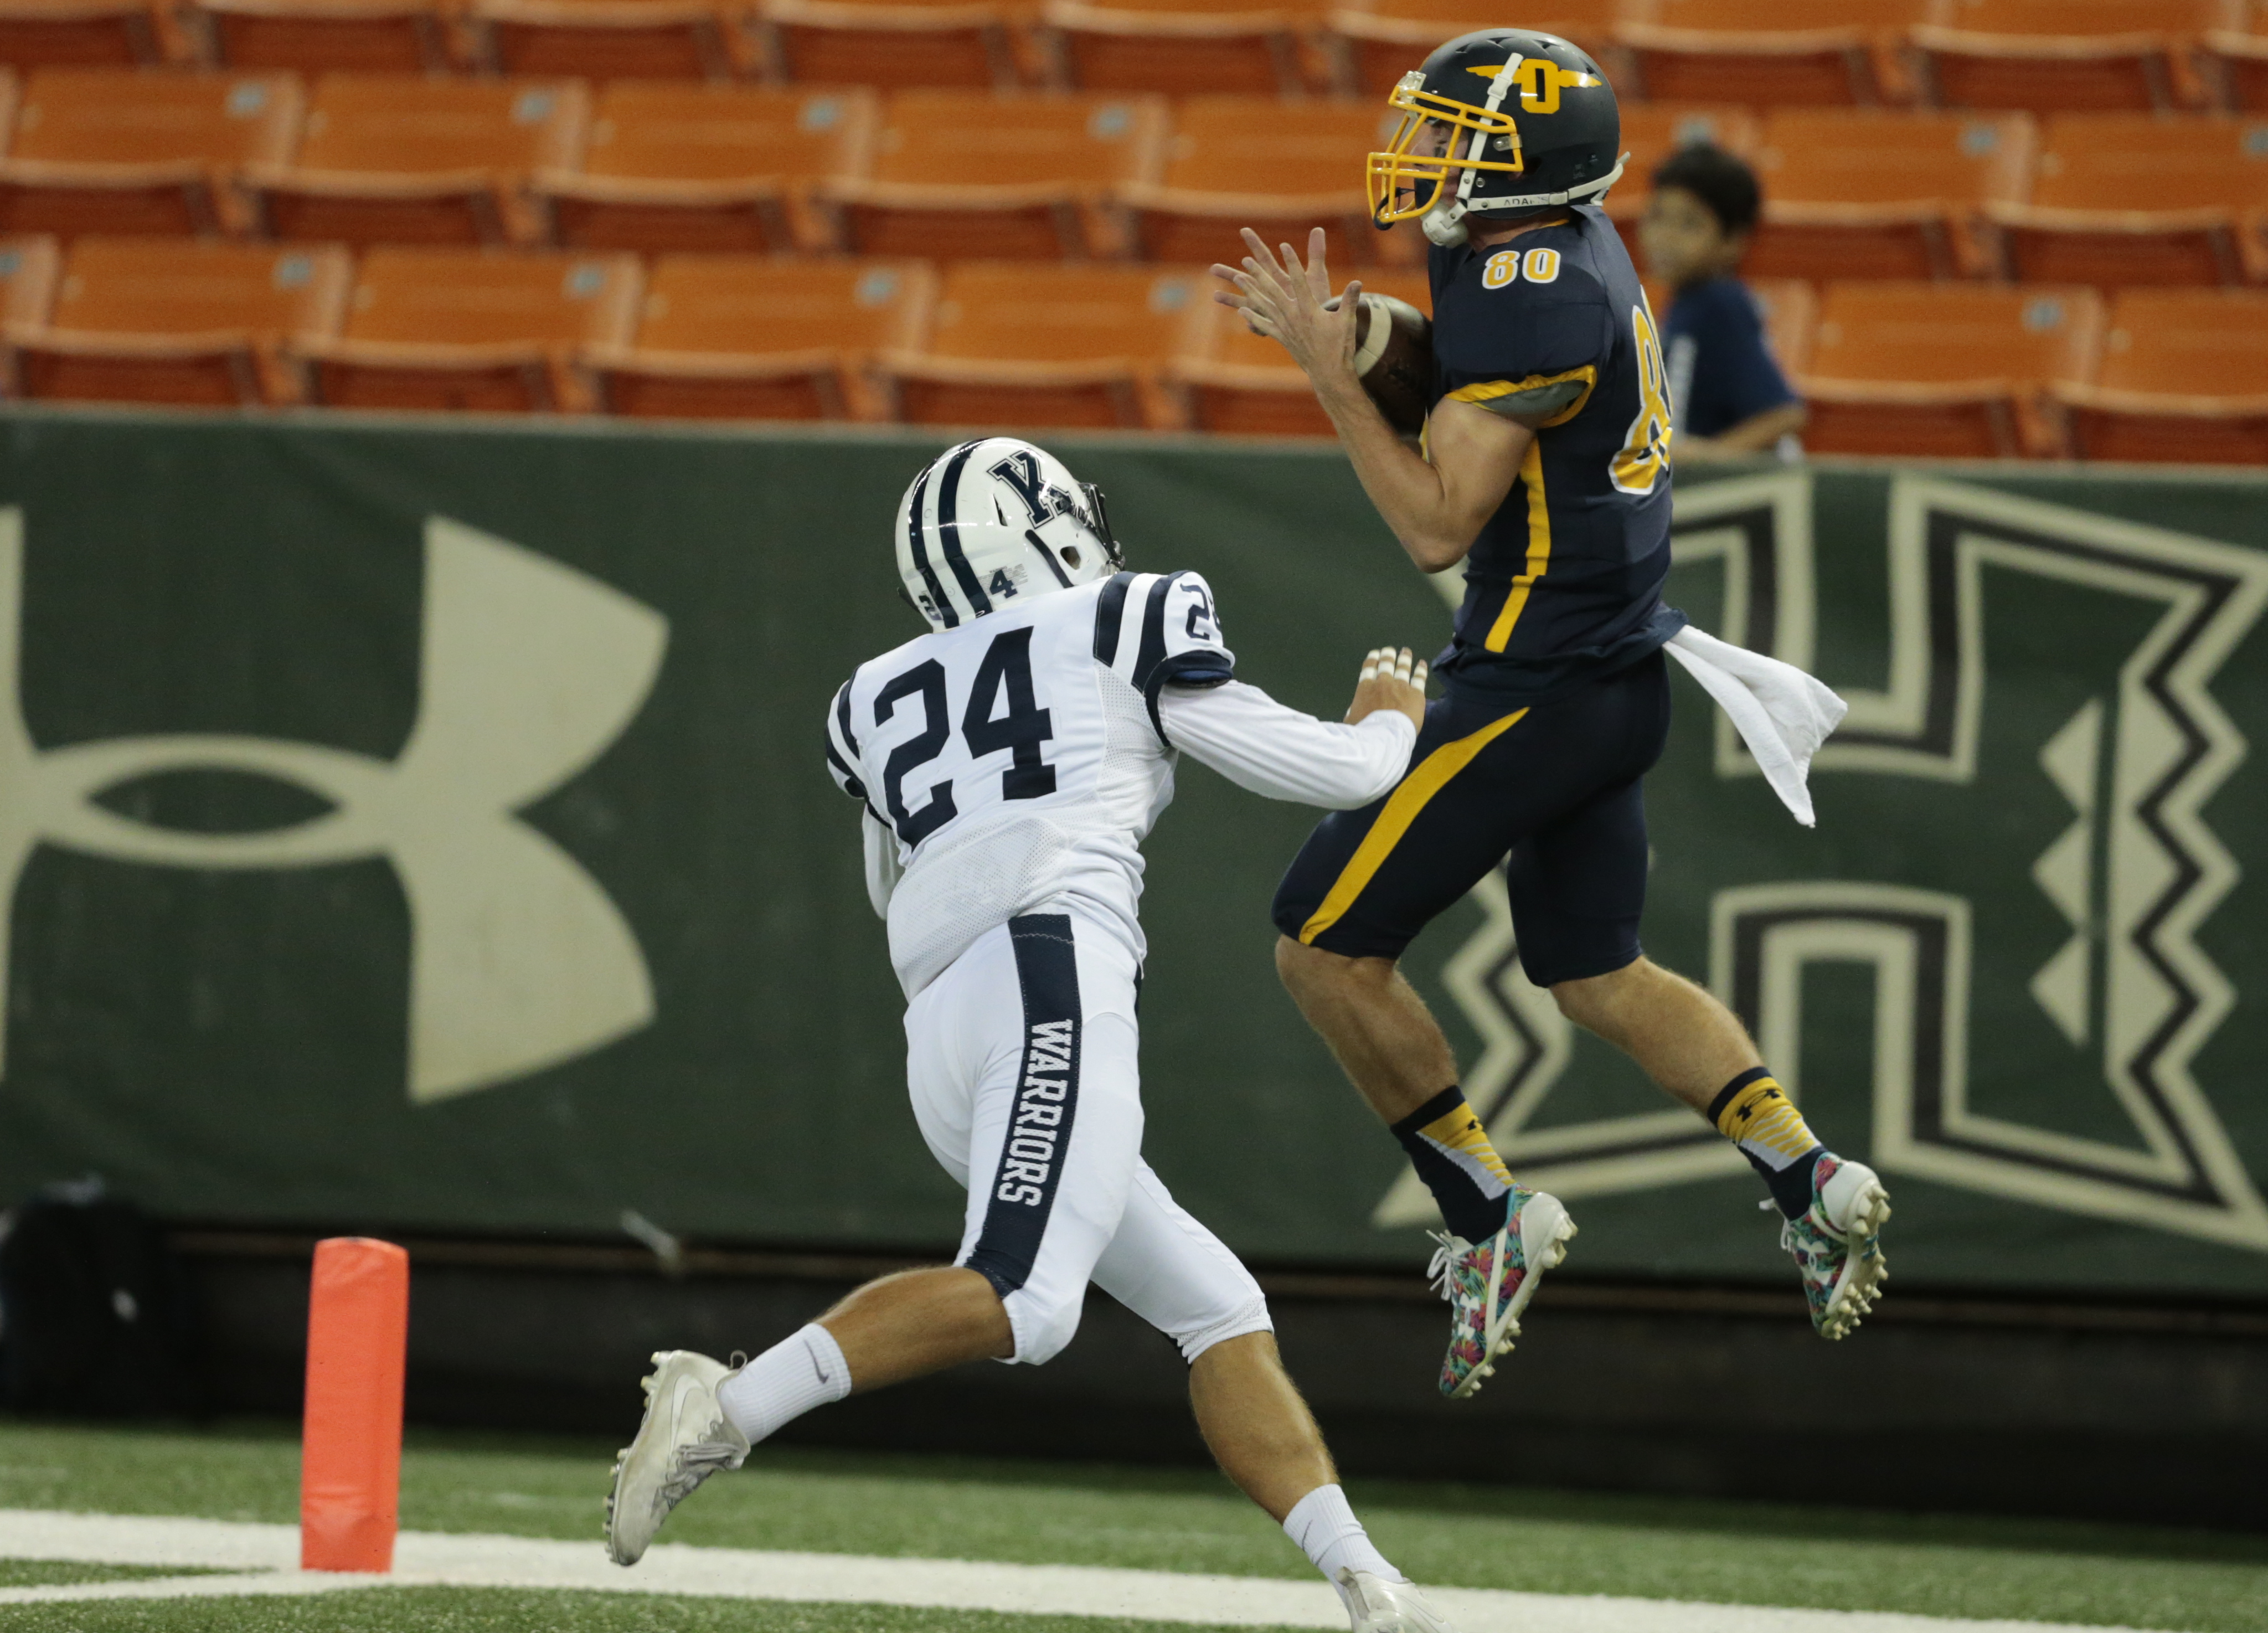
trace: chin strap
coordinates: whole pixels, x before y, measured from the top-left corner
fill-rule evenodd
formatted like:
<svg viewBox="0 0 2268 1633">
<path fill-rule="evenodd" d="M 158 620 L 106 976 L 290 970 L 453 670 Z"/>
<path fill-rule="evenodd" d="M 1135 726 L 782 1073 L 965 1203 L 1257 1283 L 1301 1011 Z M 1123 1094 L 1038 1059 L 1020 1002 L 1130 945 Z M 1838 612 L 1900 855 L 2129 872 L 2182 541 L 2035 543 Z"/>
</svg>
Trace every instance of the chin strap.
<svg viewBox="0 0 2268 1633">
<path fill-rule="evenodd" d="M 1468 235 L 1463 217 L 1473 209 L 1470 195 L 1480 173 L 1472 165 L 1482 160 L 1488 133 L 1476 129 L 1464 156 L 1468 163 L 1461 172 L 1454 202 L 1444 202 L 1438 198 L 1421 219 L 1421 227 L 1431 242 L 1447 248 L 1464 242 Z M 1513 53 L 1491 79 L 1484 106 L 1485 113 L 1499 113 L 1505 99 L 1516 85 L 1516 73 L 1524 58 Z"/>
</svg>

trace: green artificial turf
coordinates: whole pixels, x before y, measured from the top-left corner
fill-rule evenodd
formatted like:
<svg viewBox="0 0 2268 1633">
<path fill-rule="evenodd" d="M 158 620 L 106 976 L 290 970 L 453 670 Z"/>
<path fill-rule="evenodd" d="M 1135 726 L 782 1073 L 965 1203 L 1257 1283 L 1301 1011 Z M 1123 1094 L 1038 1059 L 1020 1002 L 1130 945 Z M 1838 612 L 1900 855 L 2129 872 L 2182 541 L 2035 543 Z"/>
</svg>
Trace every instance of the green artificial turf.
<svg viewBox="0 0 2268 1633">
<path fill-rule="evenodd" d="M 44 1586 L 206 1574 L 201 1570 L 64 1562 L 0 1559 L 0 1587 Z M 0 1547 L 4 1547 L 4 1538 L 0 1538 Z"/>
<path fill-rule="evenodd" d="M 865 1606 L 814 1605 L 518 1590 L 421 1587 L 335 1593 L 303 1598 L 78 1602 L 0 1607 L 0 1629 L 40 1629 L 71 1633 L 1160 1633 L 1156 1622 Z"/>
<path fill-rule="evenodd" d="M 2268 1538 L 2086 1524 L 1359 1481 L 1350 1492 L 1383 1551 L 1419 1581 L 1454 1585 L 2121 1625 L 2191 1633 L 2257 1633 L 2268 1627 Z M 765 1449 L 741 1473 L 715 1479 L 672 1518 L 663 1539 L 701 1545 L 1105 1565 L 1299 1578 L 1309 1569 L 1271 1522 L 1215 1476 L 1199 1472 Z M 0 1505 L 289 1521 L 296 1517 L 297 1447 L 286 1431 L 256 1428 L 195 1432 L 0 1425 Z M 403 1466 L 401 1521 L 411 1528 L 598 1540 L 611 1446 L 602 1442 L 414 1432 Z"/>
</svg>

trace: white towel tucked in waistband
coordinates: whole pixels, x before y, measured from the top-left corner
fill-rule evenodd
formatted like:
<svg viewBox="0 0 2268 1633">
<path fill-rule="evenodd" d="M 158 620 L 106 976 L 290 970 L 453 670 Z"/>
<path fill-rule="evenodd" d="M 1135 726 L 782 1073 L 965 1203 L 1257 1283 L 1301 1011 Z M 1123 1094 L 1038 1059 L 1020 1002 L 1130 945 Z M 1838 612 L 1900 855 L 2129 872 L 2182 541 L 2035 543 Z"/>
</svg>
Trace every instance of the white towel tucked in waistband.
<svg viewBox="0 0 2268 1633">
<path fill-rule="evenodd" d="M 1710 694 L 1735 725 L 1774 791 L 1802 826 L 1816 826 L 1806 778 L 1813 755 L 1845 715 L 1848 705 L 1822 681 L 1792 665 L 1730 644 L 1689 625 L 1668 643 L 1667 649 Z"/>
</svg>

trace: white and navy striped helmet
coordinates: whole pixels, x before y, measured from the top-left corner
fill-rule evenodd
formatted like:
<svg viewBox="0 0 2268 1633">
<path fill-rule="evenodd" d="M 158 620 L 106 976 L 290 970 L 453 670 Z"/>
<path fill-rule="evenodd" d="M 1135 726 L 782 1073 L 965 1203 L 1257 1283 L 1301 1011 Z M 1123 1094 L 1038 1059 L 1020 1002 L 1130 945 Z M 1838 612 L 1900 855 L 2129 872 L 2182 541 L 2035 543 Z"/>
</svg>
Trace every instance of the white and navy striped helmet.
<svg viewBox="0 0 2268 1633">
<path fill-rule="evenodd" d="M 895 521 L 897 564 L 907 596 L 936 629 L 951 629 L 1010 601 L 1109 577 L 1122 564 L 1122 554 L 1110 532 L 1100 489 L 1077 481 L 1055 456 L 1021 439 L 998 436 L 965 443 L 938 457 L 917 477 L 900 504 Z"/>
</svg>

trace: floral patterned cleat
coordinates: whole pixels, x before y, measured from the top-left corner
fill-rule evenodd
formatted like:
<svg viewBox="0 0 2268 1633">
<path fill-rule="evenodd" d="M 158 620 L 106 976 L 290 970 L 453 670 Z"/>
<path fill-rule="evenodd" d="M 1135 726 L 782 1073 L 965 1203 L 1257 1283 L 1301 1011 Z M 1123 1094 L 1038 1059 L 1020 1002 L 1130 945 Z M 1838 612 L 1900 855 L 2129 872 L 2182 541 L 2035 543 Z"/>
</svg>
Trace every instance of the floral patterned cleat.
<svg viewBox="0 0 2268 1633">
<path fill-rule="evenodd" d="M 1533 1296 L 1543 1272 L 1559 1267 L 1577 1228 L 1558 1200 L 1544 1193 L 1514 1189 L 1507 1224 L 1485 1243 L 1476 1245 L 1447 1232 L 1432 1233 L 1439 1246 L 1427 1272 L 1445 1300 L 1452 1305 L 1452 1332 L 1439 1381 L 1440 1392 L 1454 1400 L 1470 1397 L 1492 1372 L 1495 1358 L 1508 1351 L 1520 1332 L 1519 1317 Z"/>
<path fill-rule="evenodd" d="M 1888 1195 L 1876 1173 L 1868 1166 L 1822 1151 L 1813 1168 L 1813 1203 L 1801 1217 L 1785 1222 L 1780 1246 L 1793 1255 L 1801 1276 L 1815 1330 L 1829 1341 L 1845 1338 L 1874 1307 L 1888 1274 L 1878 1235 L 1891 1212 Z"/>
</svg>

